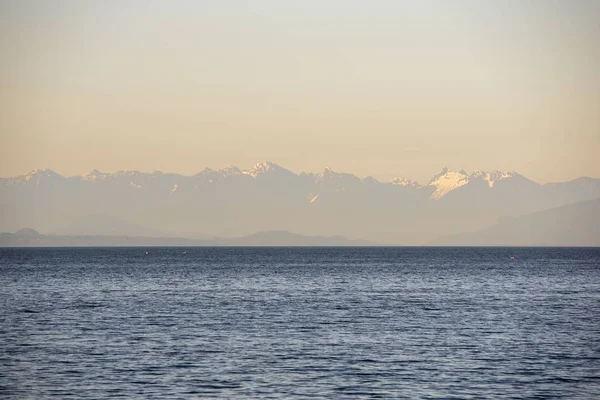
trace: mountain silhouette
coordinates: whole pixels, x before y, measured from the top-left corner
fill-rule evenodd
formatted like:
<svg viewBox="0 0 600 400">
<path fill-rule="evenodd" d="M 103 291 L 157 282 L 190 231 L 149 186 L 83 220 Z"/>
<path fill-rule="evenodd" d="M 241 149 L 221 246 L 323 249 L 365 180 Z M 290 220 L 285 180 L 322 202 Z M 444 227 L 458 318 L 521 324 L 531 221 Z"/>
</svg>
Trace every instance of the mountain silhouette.
<svg viewBox="0 0 600 400">
<path fill-rule="evenodd" d="M 470 246 L 600 246 L 600 199 L 596 199 L 564 206 L 517 217 L 503 218 L 495 225 L 489 228 L 475 232 L 459 234 L 443 237 L 433 242 L 433 245 Z"/>
</svg>

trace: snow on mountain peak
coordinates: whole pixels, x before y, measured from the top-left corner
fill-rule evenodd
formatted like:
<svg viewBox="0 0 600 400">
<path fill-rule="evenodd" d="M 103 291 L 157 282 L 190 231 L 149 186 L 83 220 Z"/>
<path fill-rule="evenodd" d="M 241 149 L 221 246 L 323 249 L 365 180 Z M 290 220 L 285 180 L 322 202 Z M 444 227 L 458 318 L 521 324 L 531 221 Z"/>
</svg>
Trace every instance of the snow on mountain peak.
<svg viewBox="0 0 600 400">
<path fill-rule="evenodd" d="M 506 172 L 498 170 L 494 170 L 489 172 L 487 171 L 476 170 L 471 174 L 471 178 L 476 179 L 483 179 L 488 183 L 489 188 L 493 188 L 496 183 L 504 179 L 511 178 L 515 176 L 515 172 Z"/>
<path fill-rule="evenodd" d="M 35 169 L 28 174 L 24 176 L 18 177 L 28 182 L 33 180 L 36 179 L 39 181 L 39 179 L 46 178 L 61 178 L 61 176 L 57 173 L 49 169 Z"/>
<path fill-rule="evenodd" d="M 402 186 L 419 187 L 420 185 L 416 182 L 412 180 L 404 178 L 396 177 L 389 181 L 390 184 L 397 186 Z"/>
<path fill-rule="evenodd" d="M 225 175 L 229 176 L 236 175 L 240 175 L 242 172 L 238 167 L 233 165 L 230 165 L 218 171 Z"/>
<path fill-rule="evenodd" d="M 445 167 L 440 173 L 433 177 L 428 186 L 436 187 L 430 198 L 433 199 L 438 200 L 450 192 L 460 187 L 465 185 L 471 181 L 478 180 L 484 180 L 487 184 L 489 188 L 493 188 L 495 184 L 502 180 L 511 178 L 517 175 L 515 172 L 506 172 L 498 170 L 489 171 L 475 170 L 470 175 L 464 170 L 457 171 L 452 171 Z"/>
<path fill-rule="evenodd" d="M 351 183 L 360 183 L 361 179 L 356 176 L 352 174 L 333 171 L 330 167 L 326 167 L 322 173 L 317 175 L 317 181 L 321 183 L 325 181 L 331 181 Z"/>
<path fill-rule="evenodd" d="M 254 166 L 256 167 L 260 166 L 261 168 L 270 169 L 274 169 L 279 168 L 279 164 L 278 166 L 276 163 L 269 161 L 264 161 L 259 163 L 258 163 Z"/>
<path fill-rule="evenodd" d="M 326 167 L 321 175 L 321 176 L 326 177 L 353 177 L 357 178 L 353 175 L 348 173 L 339 172 L 335 171 L 329 167 Z"/>
<path fill-rule="evenodd" d="M 464 170 L 458 172 L 452 171 L 445 167 L 440 173 L 433 177 L 428 186 L 434 187 L 435 189 L 430 198 L 435 200 L 439 200 L 448 193 L 468 183 L 469 181 L 469 177 Z"/>
<path fill-rule="evenodd" d="M 252 169 L 243 171 L 241 172 L 245 174 L 249 175 L 255 178 L 260 175 L 265 173 L 279 170 L 284 169 L 276 164 L 270 161 L 265 161 L 255 164 Z"/>
<path fill-rule="evenodd" d="M 119 170 L 113 175 L 116 176 L 134 176 L 141 175 L 141 172 L 136 170 Z"/>
<path fill-rule="evenodd" d="M 82 175 L 82 179 L 86 181 L 106 180 L 108 174 L 102 173 L 96 169 L 94 169 L 86 174 Z"/>
</svg>

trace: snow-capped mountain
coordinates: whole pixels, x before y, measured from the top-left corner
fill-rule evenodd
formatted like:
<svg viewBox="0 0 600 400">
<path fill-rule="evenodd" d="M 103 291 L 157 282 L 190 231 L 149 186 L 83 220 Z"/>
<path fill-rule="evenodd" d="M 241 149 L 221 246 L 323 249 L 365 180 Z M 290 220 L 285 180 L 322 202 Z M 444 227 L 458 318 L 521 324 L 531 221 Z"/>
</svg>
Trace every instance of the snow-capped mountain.
<svg viewBox="0 0 600 400">
<path fill-rule="evenodd" d="M 0 185 L 6 186 L 23 184 L 38 185 L 46 183 L 50 183 L 58 181 L 65 179 L 60 175 L 53 171 L 48 169 L 40 170 L 42 169 L 36 169 L 27 174 L 15 177 L 7 178 L 0 178 Z"/>
<path fill-rule="evenodd" d="M 432 199 L 438 200 L 440 199 L 450 192 L 464 185 L 468 184 L 470 178 L 464 170 L 458 172 L 452 171 L 451 172 L 446 166 L 441 172 L 433 177 L 428 185 L 434 189 L 430 197 Z"/>
<path fill-rule="evenodd" d="M 253 178 L 257 178 L 262 175 L 267 174 L 287 173 L 291 173 L 291 172 L 270 161 L 266 161 L 259 163 L 255 164 L 254 167 L 249 170 L 242 171 L 242 173 L 253 177 Z"/>
<path fill-rule="evenodd" d="M 93 182 L 99 180 L 104 181 L 111 175 L 99 172 L 96 168 L 88 173 L 81 176 L 81 178 L 85 181 L 89 181 Z"/>
<path fill-rule="evenodd" d="M 516 173 L 514 172 L 507 172 L 496 170 L 489 172 L 477 170 L 471 174 L 470 179 L 481 179 L 485 180 L 490 188 L 493 188 L 496 183 L 505 179 L 509 179 L 515 177 Z"/>
<path fill-rule="evenodd" d="M 390 185 L 418 188 L 422 186 L 417 182 L 410 179 L 404 178 L 396 177 L 389 181 Z"/>
<path fill-rule="evenodd" d="M 386 243 L 418 244 L 444 234 L 484 228 L 494 223 L 498 217 L 524 214 L 600 197 L 600 179 L 580 178 L 569 182 L 540 185 L 513 171 L 453 171 L 445 168 L 424 186 L 406 178 L 395 178 L 388 182 L 381 182 L 372 177 L 360 178 L 354 175 L 326 168 L 320 173 L 295 173 L 272 162 L 260 162 L 246 171 L 234 166 L 216 170 L 207 168 L 192 176 L 159 172 L 121 171 L 110 173 L 94 170 L 80 176 L 64 177 L 50 170 L 35 170 L 23 176 L 0 179 L 0 231 L 15 231 L 26 226 L 49 232 L 62 226 L 67 222 L 90 215 L 107 215 L 163 232 L 176 234 L 193 232 L 211 236 L 241 236 L 259 231 L 284 230 L 313 235 L 343 235 L 353 238 L 366 238 Z"/>
<path fill-rule="evenodd" d="M 433 192 L 429 198 L 439 200 L 449 193 L 463 186 L 479 181 L 484 181 L 490 189 L 494 187 L 500 181 L 513 178 L 520 175 L 514 172 L 506 172 L 497 170 L 491 171 L 474 170 L 470 175 L 465 170 L 455 171 L 451 171 L 446 167 L 438 174 L 433 177 L 429 183 L 428 186 L 433 188 Z"/>
</svg>

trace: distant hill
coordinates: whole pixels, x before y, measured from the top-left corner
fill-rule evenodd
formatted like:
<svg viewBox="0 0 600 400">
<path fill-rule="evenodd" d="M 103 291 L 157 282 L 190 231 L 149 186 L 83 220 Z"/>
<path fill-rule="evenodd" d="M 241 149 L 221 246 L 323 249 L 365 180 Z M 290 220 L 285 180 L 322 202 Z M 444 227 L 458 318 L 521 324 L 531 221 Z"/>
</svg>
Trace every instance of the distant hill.
<svg viewBox="0 0 600 400">
<path fill-rule="evenodd" d="M 107 247 L 120 246 L 124 247 L 145 246 L 206 246 L 217 245 L 216 241 L 203 241 L 191 239 L 174 237 L 154 237 L 132 236 L 104 235 L 48 235 L 40 234 L 31 229 L 23 229 L 14 233 L 0 233 L 0 247 Z"/>
<path fill-rule="evenodd" d="M 156 230 L 137 224 L 132 223 L 110 215 L 100 214 L 94 214 L 77 217 L 65 224 L 52 231 L 53 234 L 67 236 L 121 236 L 156 237 L 165 237 L 170 236 L 163 232 Z"/>
<path fill-rule="evenodd" d="M 23 229 L 13 233 L 0 233 L 0 247 L 110 247 L 119 246 L 123 247 L 148 246 L 187 246 L 191 247 L 198 246 L 366 246 L 375 244 L 366 241 L 350 240 L 340 236 L 329 237 L 315 236 L 306 236 L 284 231 L 262 232 L 238 238 L 219 238 L 211 240 L 200 240 L 177 237 L 153 237 L 131 236 L 101 235 L 43 235 L 32 229 Z"/>
<path fill-rule="evenodd" d="M 483 246 L 600 246 L 600 199 L 596 199 L 517 217 L 503 218 L 495 225 L 487 229 L 474 232 L 458 234 L 443 237 L 433 242 L 434 245 Z"/>
</svg>

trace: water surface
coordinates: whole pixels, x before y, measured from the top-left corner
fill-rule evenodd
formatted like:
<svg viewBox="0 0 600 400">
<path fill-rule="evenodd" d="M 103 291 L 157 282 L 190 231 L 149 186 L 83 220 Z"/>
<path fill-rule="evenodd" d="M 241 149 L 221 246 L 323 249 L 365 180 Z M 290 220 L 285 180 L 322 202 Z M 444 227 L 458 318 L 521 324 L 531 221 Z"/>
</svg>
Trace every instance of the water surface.
<svg viewBox="0 0 600 400">
<path fill-rule="evenodd" d="M 444 398 L 599 398 L 600 392 L 600 249 L 540 248 L 192 248 L 152 248 L 147 256 L 142 248 L 0 249 L 0 396 L 14 398 Z"/>
</svg>

